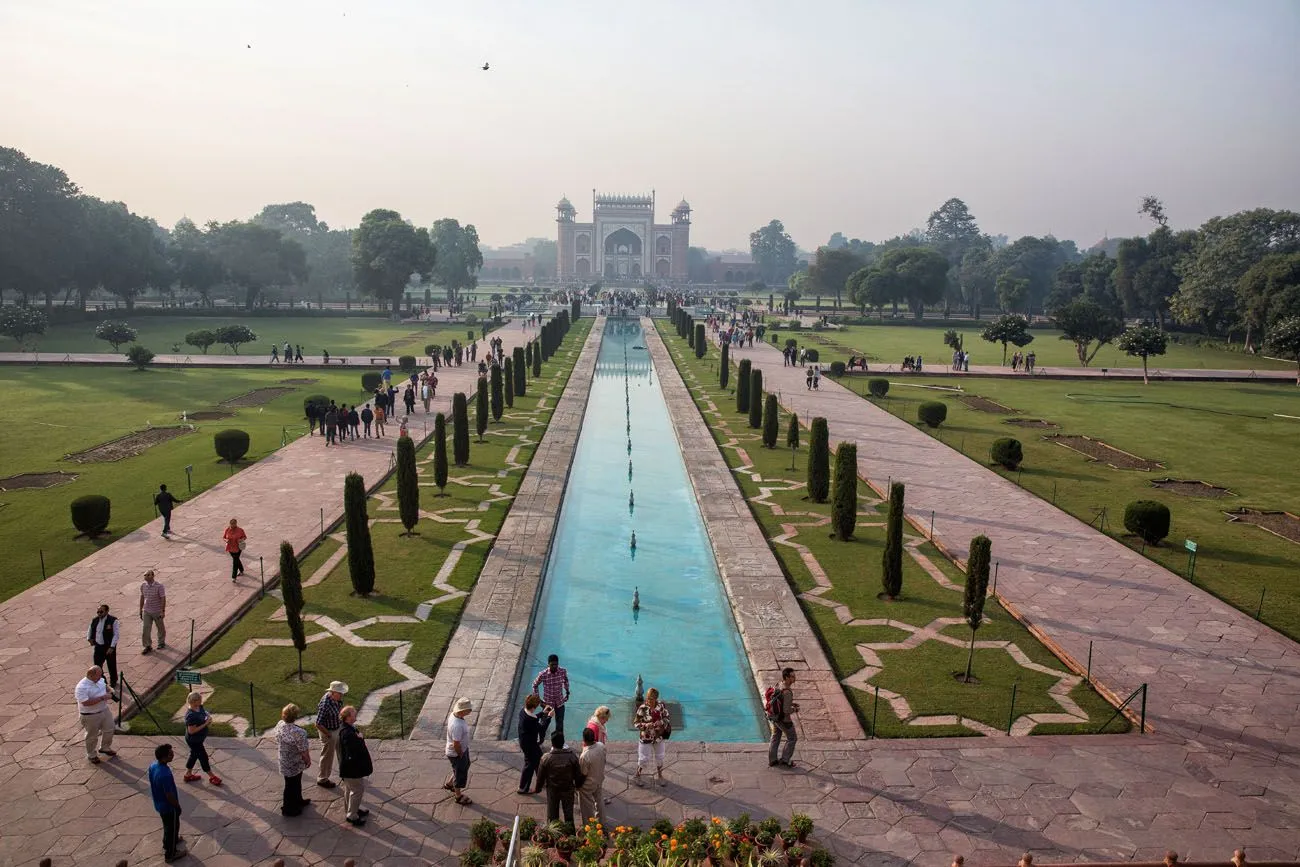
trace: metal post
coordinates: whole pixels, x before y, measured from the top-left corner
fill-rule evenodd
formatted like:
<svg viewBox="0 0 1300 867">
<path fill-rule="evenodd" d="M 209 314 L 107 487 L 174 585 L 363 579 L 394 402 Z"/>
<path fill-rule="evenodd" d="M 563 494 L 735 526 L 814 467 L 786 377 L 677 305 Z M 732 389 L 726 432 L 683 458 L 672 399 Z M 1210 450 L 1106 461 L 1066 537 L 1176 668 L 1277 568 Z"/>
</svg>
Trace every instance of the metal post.
<svg viewBox="0 0 1300 867">
<path fill-rule="evenodd" d="M 1093 642 L 1091 639 L 1089 642 L 1086 672 L 1086 680 L 1090 682 L 1091 680 L 1091 667 L 1093 651 Z"/>
<path fill-rule="evenodd" d="M 323 506 L 320 510 L 320 537 L 323 541 L 324 536 L 323 515 Z"/>
<path fill-rule="evenodd" d="M 123 698 L 127 689 L 127 684 L 125 674 L 119 671 L 118 704 L 118 710 L 116 728 L 120 729 L 122 725 L 122 712 Z"/>
<path fill-rule="evenodd" d="M 1018 486 L 1022 486 L 1021 482 L 1021 478 L 1023 471 L 1023 467 L 1017 471 L 1017 478 L 1016 482 Z"/>
<path fill-rule="evenodd" d="M 249 691 L 250 711 L 250 729 L 253 736 L 256 736 L 257 732 L 255 717 L 254 692 L 254 684 L 250 681 L 248 684 Z"/>
<path fill-rule="evenodd" d="M 1053 481 L 1052 505 L 1056 505 L 1057 489 L 1057 482 Z"/>
<path fill-rule="evenodd" d="M 187 664 L 187 668 L 191 667 L 193 662 L 194 637 L 195 627 L 195 620 L 191 617 L 190 642 L 189 651 Z"/>
<path fill-rule="evenodd" d="M 1266 587 L 1262 587 L 1259 601 L 1255 617 L 1258 621 L 1261 615 L 1262 609 L 1262 605 L 1265 597 Z"/>
<path fill-rule="evenodd" d="M 879 697 L 879 687 L 878 684 L 875 688 L 875 692 L 873 704 L 872 721 L 870 739 L 874 739 L 876 735 L 877 721 L 877 716 Z"/>
<path fill-rule="evenodd" d="M 936 511 L 932 510 L 930 525 L 930 531 L 929 536 L 932 542 L 934 537 L 934 528 L 935 512 Z"/>
<path fill-rule="evenodd" d="M 398 696 L 399 698 L 399 738 L 405 738 L 404 710 L 404 695 L 402 690 L 399 690 Z"/>
<path fill-rule="evenodd" d="M 1018 682 L 1014 682 L 1013 685 L 1011 697 L 1011 707 L 1007 729 L 1007 734 L 1010 736 L 1015 716 L 1015 705 L 1018 686 Z"/>
<path fill-rule="evenodd" d="M 40 565 L 43 582 L 47 578 L 45 563 L 43 553 L 43 549 L 39 549 L 40 561 Z"/>
<path fill-rule="evenodd" d="M 993 584 L 992 591 L 994 596 L 996 596 L 997 591 L 998 569 L 1001 561 L 995 561 L 994 566 L 994 571 Z"/>
<path fill-rule="evenodd" d="M 1147 684 L 1143 683 L 1141 688 L 1142 692 L 1140 716 L 1140 733 L 1145 733 L 1146 699 L 1147 701 Z"/>
<path fill-rule="evenodd" d="M 261 585 L 260 594 L 260 598 L 265 598 L 265 583 L 264 560 L 264 556 L 259 556 L 259 568 Z"/>
<path fill-rule="evenodd" d="M 1190 552 L 1189 558 L 1188 581 L 1194 583 L 1194 572 L 1197 552 Z"/>
</svg>

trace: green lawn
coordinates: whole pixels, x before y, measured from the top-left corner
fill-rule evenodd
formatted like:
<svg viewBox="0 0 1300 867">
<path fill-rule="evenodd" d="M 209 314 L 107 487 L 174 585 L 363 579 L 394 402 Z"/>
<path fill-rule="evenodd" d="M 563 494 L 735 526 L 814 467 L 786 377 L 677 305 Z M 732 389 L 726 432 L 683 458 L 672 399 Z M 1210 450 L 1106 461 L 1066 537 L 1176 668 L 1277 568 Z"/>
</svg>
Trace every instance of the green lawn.
<svg viewBox="0 0 1300 867">
<path fill-rule="evenodd" d="M 1255 615 L 1264 592 L 1261 620 L 1294 639 L 1300 639 L 1300 546 L 1256 527 L 1228 521 L 1224 511 L 1241 507 L 1300 512 L 1300 420 L 1280 415 L 1300 416 L 1300 391 L 1294 385 L 1265 383 L 1079 382 L 986 379 L 926 379 L 926 386 L 958 386 L 1019 411 L 1015 416 L 1052 421 L 1061 426 L 1058 430 L 1023 429 L 1004 423 L 1005 416 L 970 409 L 954 395 L 895 382 L 880 406 L 914 424 L 919 402 L 942 398 L 949 406 L 948 420 L 936 433 L 948 444 L 985 463 L 994 438 L 1010 436 L 1022 441 L 1025 457 L 1021 473 L 999 472 L 1086 522 L 1100 523 L 1099 510 L 1106 508 L 1107 532 L 1140 551 L 1142 543 L 1124 532 L 1121 519 L 1126 503 L 1139 498 L 1163 501 L 1172 511 L 1171 535 L 1160 547 L 1144 549 L 1148 557 L 1185 576 L 1189 559 L 1182 542 L 1190 538 L 1198 543 L 1195 581 L 1244 612 Z M 1084 434 L 1142 458 L 1160 461 L 1167 469 L 1148 472 L 1113 469 L 1043 438 L 1050 433 Z M 1229 489 L 1236 495 L 1219 500 L 1191 497 L 1152 488 L 1152 479 L 1200 480 Z M 845 380 L 860 393 L 866 388 L 865 376 Z"/>
<path fill-rule="evenodd" d="M 798 339 L 801 344 L 820 348 L 823 365 L 835 360 L 847 360 L 850 355 L 865 355 L 872 367 L 892 364 L 897 369 L 905 355 L 922 355 L 927 367 L 937 371 L 950 365 L 953 351 L 942 342 L 945 328 L 896 325 L 855 325 L 826 331 L 779 331 L 782 344 L 787 337 Z M 1166 356 L 1150 359 L 1150 368 L 1259 369 L 1294 369 L 1294 363 L 1206 346 L 1171 343 Z M 1073 342 L 1059 339 L 1059 332 L 1051 329 L 1033 329 L 1034 340 L 1022 350 L 1036 352 L 1038 367 L 1080 367 Z M 979 338 L 984 325 L 954 321 L 951 327 L 963 335 L 965 350 L 970 352 L 972 365 L 996 365 L 1002 362 L 1002 346 Z M 1141 360 L 1126 355 L 1112 344 L 1103 346 L 1091 363 L 1090 367 L 1141 367 Z M 1009 346 L 1008 359 L 1017 347 Z"/>
<path fill-rule="evenodd" d="M 318 392 L 346 402 L 360 399 L 360 371 L 148 368 L 144 373 L 124 368 L 0 365 L 0 389 L 23 418 L 0 443 L 0 476 L 59 471 L 78 474 L 76 481 L 50 488 L 0 491 L 0 600 L 41 581 L 40 556 L 43 551 L 48 576 L 155 518 L 152 499 L 160 482 L 185 500 L 231 475 L 214 453 L 213 432 L 237 427 L 251 433 L 251 447 L 245 465 L 281 448 L 282 436 L 296 437 L 306 433 L 302 398 Z M 211 410 L 224 401 L 266 386 L 293 389 L 261 406 L 230 409 L 234 417 L 194 423 L 197 431 L 154 445 L 139 455 L 111 462 L 75 463 L 63 457 L 149 427 L 179 426 L 181 413 Z M 69 513 L 70 501 L 87 494 L 105 494 L 112 499 L 112 534 L 95 541 L 75 540 Z M 317 379 L 315 384 L 285 385 L 285 378 Z M 193 490 L 187 491 L 185 465 L 193 465 Z"/>
<path fill-rule="evenodd" d="M 527 397 L 517 398 L 481 444 L 472 436 L 469 466 L 451 468 L 445 497 L 433 486 L 432 442 L 418 453 L 422 517 L 415 536 L 403 537 L 396 509 L 395 480 L 390 478 L 368 502 L 377 579 L 375 592 L 366 599 L 353 595 L 346 556 L 317 585 L 304 587 L 308 636 L 327 630 L 314 618 L 328 618 L 366 641 L 410 642 L 404 663 L 419 673 L 433 673 L 458 622 L 466 597 L 431 606 L 427 619 L 354 626 L 371 617 L 412 617 L 421 603 L 448 596 L 448 591 L 434 586 L 434 581 L 458 542 L 469 542 L 443 586 L 470 592 L 491 548 L 491 539 L 475 541 L 465 522 L 475 520 L 477 532 L 494 536 L 503 524 L 511 502 L 489 493 L 489 484 L 509 496 L 517 491 L 525 469 L 505 469 L 507 453 L 519 446 L 513 462 L 527 467 L 581 349 L 593 320 L 581 319 L 566 337 L 561 351 L 544 367 L 542 380 L 529 380 Z M 302 660 L 308 683 L 297 680 L 298 653 L 291 647 L 258 647 L 244 662 L 203 675 L 214 691 L 206 705 L 217 715 L 250 716 L 249 683 L 253 683 L 253 705 L 259 732 L 275 724 L 282 706 L 292 701 L 310 713 L 330 679 L 344 679 L 349 685 L 348 701 L 360 707 L 370 692 L 406 680 L 389 662 L 394 647 L 352 647 L 336 634 L 309 644 Z M 250 638 L 287 638 L 287 625 L 271 617 L 283 606 L 272 594 L 231 627 L 194 665 L 198 670 L 227 660 Z M 371 737 L 405 737 L 419 712 L 429 685 L 417 684 L 387 698 L 366 730 Z M 177 734 L 181 727 L 170 718 L 183 704 L 186 688 L 173 684 L 150 707 L 164 731 Z M 302 561 L 304 583 L 341 547 L 341 530 Z M 131 723 L 133 733 L 155 733 L 158 729 L 147 715 L 138 715 Z M 233 735 L 231 726 L 223 722 L 219 731 Z"/>
<path fill-rule="evenodd" d="M 854 538 L 849 543 L 830 539 L 829 528 L 816 522 L 829 518 L 831 505 L 804 500 L 806 453 L 801 447 L 791 471 L 791 453 L 785 448 L 766 450 L 743 416 L 735 411 L 734 395 L 717 387 L 716 353 L 698 361 L 668 325 L 659 329 L 719 444 L 736 437 L 749 458 L 744 461 L 733 447 L 722 447 L 722 453 L 732 468 L 748 464 L 753 468 L 735 475 L 769 541 L 795 528 L 794 542 L 807 546 L 832 585 L 821 597 L 844 605 L 856 620 L 888 620 L 878 625 L 844 625 L 830 607 L 799 599 L 840 678 L 848 678 L 866 667 L 860 644 L 904 641 L 916 627 L 931 625 L 939 618 L 962 618 L 962 593 L 935 581 L 915 557 L 904 556 L 904 597 L 889 603 L 880 599 L 879 564 L 883 553 L 885 506 L 861 506 Z M 870 683 L 903 695 L 911 707 L 913 715 L 958 715 L 1004 730 L 1012 713 L 1012 686 L 1016 683 L 1015 715 L 1062 711 L 1048 691 L 1057 678 L 1017 664 L 1004 648 L 980 648 L 975 652 L 974 669 L 979 685 L 958 683 L 951 675 L 965 670 L 967 649 L 929 640 L 912 649 L 880 651 L 884 668 Z M 874 709 L 874 694 L 848 685 L 845 692 L 869 731 L 874 713 L 879 737 L 919 737 L 972 735 L 972 729 L 959 725 L 907 725 L 883 698 Z M 1061 672 L 1069 670 L 997 603 L 990 600 L 976 640 L 1012 642 L 1033 662 Z M 1056 733 L 1094 732 L 1113 713 L 1113 707 L 1087 685 L 1080 682 L 1068 694 L 1088 715 L 1088 722 L 1043 725 L 1036 729 Z M 819 584 L 797 549 L 775 542 L 773 548 L 796 592 L 806 594 Z M 918 554 L 958 588 L 964 584 L 964 575 L 931 544 L 912 539 Z M 969 630 L 960 625 L 938 631 L 968 640 Z M 1126 722 L 1113 722 L 1109 731 L 1125 731 Z M 780 441 L 783 445 L 788 417 L 783 415 Z M 860 496 L 870 493 L 864 484 L 859 484 Z M 759 502 L 765 488 L 775 489 Z"/>
<path fill-rule="evenodd" d="M 302 344 L 304 355 L 319 355 L 326 349 L 333 356 L 372 354 L 396 357 L 401 354 L 421 355 L 427 343 L 447 344 L 452 339 L 466 340 L 468 326 L 441 323 L 392 323 L 377 317 L 340 318 L 321 316 L 240 318 L 239 311 L 231 311 L 230 317 L 131 316 L 127 311 L 121 311 L 118 321 L 125 321 L 138 331 L 138 342 L 159 354 L 177 352 L 198 355 L 201 351 L 184 343 L 185 335 L 192 331 L 230 324 L 246 324 L 258 335 L 259 341 L 241 347 L 239 354 L 255 358 L 268 358 L 272 342 L 281 346 L 287 341 L 296 346 Z M 94 337 L 95 322 L 53 324 L 40 339 L 37 349 L 42 353 L 113 352 L 109 344 Z M 18 351 L 18 345 L 10 338 L 0 336 L 0 351 Z M 208 349 L 209 354 L 227 354 L 230 350 L 221 344 Z"/>
</svg>

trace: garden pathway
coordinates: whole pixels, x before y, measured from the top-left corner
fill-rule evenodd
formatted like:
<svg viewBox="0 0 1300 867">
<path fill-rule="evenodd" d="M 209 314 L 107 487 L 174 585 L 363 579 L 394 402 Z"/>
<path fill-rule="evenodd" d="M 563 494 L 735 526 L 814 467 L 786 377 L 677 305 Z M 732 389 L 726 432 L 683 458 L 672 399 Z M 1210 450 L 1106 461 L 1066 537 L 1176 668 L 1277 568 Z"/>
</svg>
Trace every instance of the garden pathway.
<svg viewBox="0 0 1300 867">
<path fill-rule="evenodd" d="M 302 437 L 180 506 L 173 516 L 173 538 L 163 540 L 159 518 L 0 605 L 0 741 L 5 749 L 40 751 L 50 744 L 63 745 L 80 730 L 71 691 L 93 659 L 84 634 L 98 604 L 105 601 L 120 619 L 119 665 L 141 697 L 166 684 L 187 658 L 191 617 L 196 651 L 258 598 L 263 557 L 267 582 L 277 574 L 279 541 L 288 539 L 300 553 L 342 516 L 342 478 L 351 471 L 360 472 L 373 489 L 388 472 L 396 440 L 396 425 L 389 425 L 390 438 L 358 441 L 326 449 L 321 437 Z M 142 657 L 139 621 L 129 613 L 137 608 L 142 573 L 152 567 L 168 591 L 168 648 Z M 412 416 L 411 433 L 419 442 L 432 430 L 432 412 L 450 411 L 451 396 L 458 391 L 472 392 L 477 382 L 475 365 L 439 369 L 439 393 L 430 414 Z M 248 573 L 233 584 L 221 534 L 231 516 L 238 518 L 250 538 L 243 558 Z M 499 332 L 507 353 L 536 335 L 536 330 L 508 329 Z M 141 480 L 142 489 L 152 487 L 152 481 Z"/>
<path fill-rule="evenodd" d="M 816 415 L 827 417 L 833 447 L 844 438 L 857 441 L 860 473 L 880 494 L 890 480 L 907 482 L 907 513 L 914 526 L 963 561 L 971 538 L 980 533 L 990 536 L 999 570 L 997 594 L 1080 673 L 1090 656 L 1092 677 L 1121 699 L 1148 683 L 1147 723 L 1191 743 L 1260 763 L 1262 774 L 1281 774 L 1300 781 L 1300 646 L 1140 555 L 824 377 L 819 392 L 807 391 L 803 369 L 783 366 L 780 352 L 767 345 L 736 351 L 735 359 L 750 358 L 763 372 L 765 387 L 778 393 L 781 404 L 805 421 Z"/>
</svg>

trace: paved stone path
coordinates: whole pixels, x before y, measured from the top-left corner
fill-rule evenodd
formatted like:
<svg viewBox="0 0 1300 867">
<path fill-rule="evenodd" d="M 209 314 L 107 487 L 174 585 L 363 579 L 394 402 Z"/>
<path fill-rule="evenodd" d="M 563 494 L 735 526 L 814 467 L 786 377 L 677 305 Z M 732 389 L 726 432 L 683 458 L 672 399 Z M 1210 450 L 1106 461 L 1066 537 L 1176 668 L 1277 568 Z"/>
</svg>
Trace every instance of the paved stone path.
<svg viewBox="0 0 1300 867">
<path fill-rule="evenodd" d="M 390 437 L 326 448 L 320 437 L 303 437 L 180 506 L 172 518 L 173 539 L 162 539 L 159 518 L 0 605 L 0 695 L 0 740 L 37 744 L 64 741 L 80 728 L 77 718 L 70 714 L 71 690 L 93 660 L 84 633 L 98 603 L 106 602 L 120 619 L 119 665 L 141 697 L 164 685 L 187 657 L 190 621 L 193 617 L 196 650 L 258 598 L 262 556 L 268 583 L 278 574 L 278 545 L 288 539 L 301 552 L 342 515 L 342 478 L 350 471 L 360 472 L 374 488 L 388 471 L 396 440 L 396 424 L 389 424 Z M 167 590 L 168 648 L 142 657 L 137 607 L 142 573 L 152 567 Z M 448 411 L 455 391 L 472 392 L 477 378 L 476 365 L 439 369 L 439 392 L 428 418 L 430 432 L 433 412 Z M 233 584 L 221 534 L 231 517 L 237 517 L 250 538 L 243 559 L 248 573 Z M 536 333 L 507 329 L 500 333 L 507 352 Z M 412 416 L 411 433 L 417 440 L 425 438 L 425 414 Z"/>
<path fill-rule="evenodd" d="M 778 393 L 781 404 L 805 421 L 816 415 L 827 417 L 833 447 L 845 438 L 857 442 L 860 474 L 880 493 L 889 479 L 907 482 L 907 511 L 912 524 L 928 535 L 932 513 L 934 540 L 963 561 L 971 538 L 981 532 L 993 540 L 993 558 L 1000 563 L 998 595 L 1081 672 L 1092 646 L 1092 676 L 1121 698 L 1146 683 L 1148 723 L 1192 742 L 1242 751 L 1270 763 L 1287 776 L 1300 776 L 1300 646 L 1145 558 L 824 377 L 819 392 L 807 391 L 803 369 L 785 367 L 776 348 L 760 346 L 735 352 L 763 370 L 765 387 Z"/>
</svg>

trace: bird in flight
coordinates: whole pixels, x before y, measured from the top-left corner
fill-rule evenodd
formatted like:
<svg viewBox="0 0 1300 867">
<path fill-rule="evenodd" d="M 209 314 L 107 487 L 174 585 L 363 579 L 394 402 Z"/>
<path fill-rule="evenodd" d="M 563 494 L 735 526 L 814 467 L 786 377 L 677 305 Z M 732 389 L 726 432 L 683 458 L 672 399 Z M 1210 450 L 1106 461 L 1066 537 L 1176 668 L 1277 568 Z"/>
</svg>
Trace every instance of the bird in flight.
<svg viewBox="0 0 1300 867">
<path fill-rule="evenodd" d="M 486 63 L 482 66 L 482 70 L 485 71 L 489 70 L 490 66 L 490 63 Z"/>
</svg>

